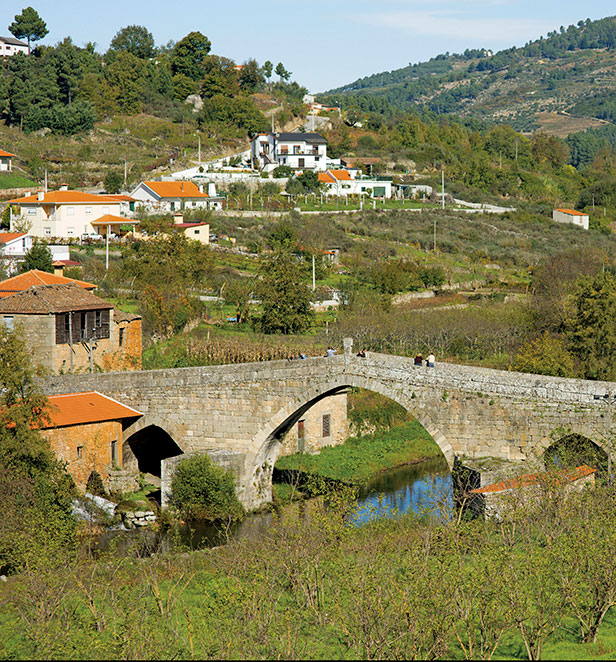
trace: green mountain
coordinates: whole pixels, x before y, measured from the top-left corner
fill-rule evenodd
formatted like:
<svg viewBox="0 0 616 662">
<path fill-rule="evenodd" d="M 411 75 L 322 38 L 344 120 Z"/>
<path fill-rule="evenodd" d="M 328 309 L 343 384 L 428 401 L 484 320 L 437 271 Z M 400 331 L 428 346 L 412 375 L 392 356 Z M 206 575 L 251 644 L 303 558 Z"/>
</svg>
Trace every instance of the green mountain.
<svg viewBox="0 0 616 662">
<path fill-rule="evenodd" d="M 441 54 L 430 60 L 392 71 L 371 75 L 325 93 L 324 97 L 329 103 L 340 102 L 344 108 L 390 115 L 415 109 L 440 113 L 452 113 L 484 120 L 510 123 L 519 130 L 532 131 L 541 128 L 561 136 L 585 129 L 616 121 L 616 101 L 611 98 L 616 86 L 616 16 L 594 21 L 586 20 L 551 33 L 519 48 L 510 48 L 496 53 L 483 49 L 468 50 L 460 54 Z"/>
</svg>

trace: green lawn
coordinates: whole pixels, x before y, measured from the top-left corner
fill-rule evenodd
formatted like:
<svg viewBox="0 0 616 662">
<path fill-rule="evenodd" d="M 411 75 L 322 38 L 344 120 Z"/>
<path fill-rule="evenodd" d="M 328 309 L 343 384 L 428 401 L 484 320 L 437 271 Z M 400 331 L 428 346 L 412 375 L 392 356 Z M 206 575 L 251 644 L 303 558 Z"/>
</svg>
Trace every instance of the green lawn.
<svg viewBox="0 0 616 662">
<path fill-rule="evenodd" d="M 343 445 L 324 448 L 318 455 L 296 454 L 280 458 L 276 463 L 276 469 L 297 471 L 302 473 L 353 484 L 361 484 L 387 469 L 428 459 L 441 456 L 441 451 L 427 432 L 418 421 L 413 420 L 385 431 L 359 437 L 350 437 Z"/>
<path fill-rule="evenodd" d="M 0 175 L 0 189 L 24 188 L 27 187 L 38 187 L 37 183 L 31 180 L 21 173 L 15 172 L 2 172 Z"/>
</svg>

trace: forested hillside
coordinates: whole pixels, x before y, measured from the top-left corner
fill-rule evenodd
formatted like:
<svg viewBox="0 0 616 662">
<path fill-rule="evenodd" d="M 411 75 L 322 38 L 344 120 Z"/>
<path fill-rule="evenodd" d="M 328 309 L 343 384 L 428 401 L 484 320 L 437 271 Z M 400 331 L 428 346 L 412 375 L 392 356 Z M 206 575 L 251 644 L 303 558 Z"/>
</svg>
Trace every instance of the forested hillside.
<svg viewBox="0 0 616 662">
<path fill-rule="evenodd" d="M 594 21 L 587 19 L 567 28 L 563 27 L 520 48 L 513 47 L 494 54 L 484 49 L 467 50 L 461 54 L 444 53 L 424 63 L 411 64 L 401 69 L 368 76 L 326 93 L 325 99 L 362 112 L 377 112 L 386 116 L 411 110 L 451 113 L 510 123 L 517 129 L 529 131 L 539 129 L 549 118 L 545 115 L 561 112 L 583 117 L 611 121 L 614 116 L 613 104 L 605 98 L 616 88 L 616 18 L 610 17 Z M 560 118 L 564 134 L 600 124 L 592 121 L 573 123 L 564 115 Z"/>
</svg>

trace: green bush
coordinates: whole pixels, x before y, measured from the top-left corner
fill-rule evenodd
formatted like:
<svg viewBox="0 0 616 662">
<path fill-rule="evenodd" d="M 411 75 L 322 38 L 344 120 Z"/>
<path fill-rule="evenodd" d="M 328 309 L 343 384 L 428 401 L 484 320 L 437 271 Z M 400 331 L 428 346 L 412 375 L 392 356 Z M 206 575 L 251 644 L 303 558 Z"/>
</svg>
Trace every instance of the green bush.
<svg viewBox="0 0 616 662">
<path fill-rule="evenodd" d="M 229 517 L 239 519 L 244 514 L 244 510 L 235 493 L 235 483 L 232 474 L 220 467 L 213 465 L 208 455 L 197 455 L 192 457 L 182 459 L 179 463 L 171 484 L 171 502 L 183 518 L 191 520 L 207 519 L 211 520 Z"/>
</svg>

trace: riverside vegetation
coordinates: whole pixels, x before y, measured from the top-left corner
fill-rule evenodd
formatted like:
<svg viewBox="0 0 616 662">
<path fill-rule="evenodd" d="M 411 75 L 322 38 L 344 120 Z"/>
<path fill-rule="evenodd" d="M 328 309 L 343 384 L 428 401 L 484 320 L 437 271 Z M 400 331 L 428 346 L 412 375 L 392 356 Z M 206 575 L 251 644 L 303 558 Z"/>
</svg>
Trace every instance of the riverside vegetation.
<svg viewBox="0 0 616 662">
<path fill-rule="evenodd" d="M 613 551 L 616 540 L 616 493 L 613 486 L 599 486 L 566 496 L 557 481 L 545 481 L 541 495 L 531 504 L 513 500 L 503 521 L 418 521 L 411 517 L 377 521 L 362 527 L 347 527 L 351 504 L 344 490 L 329 493 L 326 502 L 316 502 L 307 515 L 288 513 L 258 541 L 234 543 L 206 552 L 141 559 L 112 556 L 94 562 L 66 548 L 56 551 L 33 540 L 32 561 L 19 573 L 0 585 L 0 653 L 4 658 L 87 659 L 116 658 L 136 659 L 155 658 L 243 659 L 247 658 L 354 659 L 488 659 L 611 658 L 616 652 L 616 620 L 611 609 L 616 599 Z"/>
</svg>

